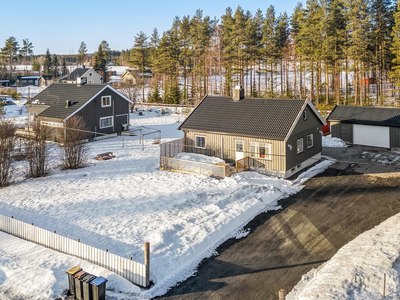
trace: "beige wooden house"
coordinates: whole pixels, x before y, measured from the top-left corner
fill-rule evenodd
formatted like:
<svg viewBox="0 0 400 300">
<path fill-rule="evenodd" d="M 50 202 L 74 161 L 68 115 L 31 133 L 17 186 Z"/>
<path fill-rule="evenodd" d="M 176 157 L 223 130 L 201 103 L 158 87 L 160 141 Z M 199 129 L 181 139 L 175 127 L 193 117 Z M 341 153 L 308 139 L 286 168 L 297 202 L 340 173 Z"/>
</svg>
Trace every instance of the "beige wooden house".
<svg viewBox="0 0 400 300">
<path fill-rule="evenodd" d="M 322 125 L 327 124 L 309 100 L 249 98 L 243 98 L 243 91 L 241 97 L 236 97 L 237 101 L 227 97 L 206 96 L 202 101 L 178 128 L 184 132 L 185 152 L 198 153 L 222 158 L 228 163 L 233 164 L 246 158 L 250 168 L 266 174 L 287 178 L 320 160 L 322 148 Z"/>
</svg>

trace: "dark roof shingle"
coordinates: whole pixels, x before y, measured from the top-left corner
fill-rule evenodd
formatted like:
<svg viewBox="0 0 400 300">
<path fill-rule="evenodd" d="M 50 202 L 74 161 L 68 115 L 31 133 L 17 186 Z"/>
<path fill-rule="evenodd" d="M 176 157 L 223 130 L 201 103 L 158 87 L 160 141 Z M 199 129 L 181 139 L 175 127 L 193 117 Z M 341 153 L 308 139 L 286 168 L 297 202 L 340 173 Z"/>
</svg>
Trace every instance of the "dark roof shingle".
<svg viewBox="0 0 400 300">
<path fill-rule="evenodd" d="M 78 86 L 74 84 L 54 83 L 30 100 L 27 104 L 32 104 L 39 103 L 36 105 L 52 105 L 47 109 L 38 115 L 42 117 L 59 118 L 64 118 L 75 112 L 106 86 L 105 84 L 93 84 Z M 67 100 L 71 101 L 71 105 L 66 109 L 66 102 Z"/>
<path fill-rule="evenodd" d="M 375 107 L 368 107 L 346 106 L 341 106 L 337 105 L 330 114 L 326 120 L 333 121 L 339 121 L 349 123 L 370 125 L 387 126 L 400 127 L 400 109 L 395 108 Z"/>
<path fill-rule="evenodd" d="M 192 113 L 181 125 L 179 129 L 185 130 L 190 129 L 194 130 L 225 133 L 274 139 L 279 140 L 285 139 L 296 119 L 306 102 L 306 100 L 278 99 L 269 99 L 247 98 L 237 102 L 227 97 L 217 97 L 207 96 L 196 108 Z"/>
</svg>

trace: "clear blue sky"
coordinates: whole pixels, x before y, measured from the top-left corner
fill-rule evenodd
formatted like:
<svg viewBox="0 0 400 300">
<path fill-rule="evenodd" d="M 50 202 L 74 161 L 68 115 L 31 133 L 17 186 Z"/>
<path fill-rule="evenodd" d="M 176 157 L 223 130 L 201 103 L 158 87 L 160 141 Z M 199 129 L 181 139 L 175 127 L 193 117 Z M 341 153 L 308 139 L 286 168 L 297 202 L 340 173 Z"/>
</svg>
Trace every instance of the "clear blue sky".
<svg viewBox="0 0 400 300">
<path fill-rule="evenodd" d="M 82 40 L 86 43 L 89 53 L 97 51 L 98 46 L 102 40 L 107 40 L 112 50 L 122 50 L 132 47 L 136 34 L 143 30 L 149 36 L 156 26 L 160 34 L 164 31 L 169 29 L 175 16 L 181 17 L 187 15 L 194 16 L 196 9 L 203 9 L 203 15 L 220 18 L 224 14 L 227 7 L 231 7 L 234 12 L 238 6 L 254 14 L 259 7 L 264 13 L 270 5 L 274 5 L 277 15 L 285 11 L 290 16 L 298 2 L 306 3 L 300 0 L 279 0 L 261 1 L 249 0 L 245 1 L 207 0 L 200 1 L 188 0 L 130 0 L 109 1 L 101 0 L 50 0 L 43 0 L 10 2 L 6 0 L 0 0 L 1 14 L 0 41 L 0 47 L 4 47 L 5 40 L 10 36 L 14 36 L 21 46 L 23 38 L 28 38 L 34 45 L 34 54 L 43 54 L 48 47 L 51 53 L 62 54 L 76 54 Z"/>
</svg>

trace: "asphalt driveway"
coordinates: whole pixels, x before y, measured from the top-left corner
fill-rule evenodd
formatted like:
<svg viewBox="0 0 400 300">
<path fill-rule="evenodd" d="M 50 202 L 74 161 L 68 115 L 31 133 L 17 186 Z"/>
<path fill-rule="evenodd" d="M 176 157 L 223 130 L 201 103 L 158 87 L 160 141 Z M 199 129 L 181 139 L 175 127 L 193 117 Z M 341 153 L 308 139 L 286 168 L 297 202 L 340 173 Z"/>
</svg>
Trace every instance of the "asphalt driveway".
<svg viewBox="0 0 400 300">
<path fill-rule="evenodd" d="M 305 273 L 331 258 L 340 248 L 363 232 L 372 228 L 388 218 L 400 212 L 400 181 L 398 153 L 386 150 L 354 146 L 346 149 L 340 148 L 325 148 L 322 154 L 336 158 L 338 162 L 306 183 L 305 188 L 297 194 L 279 202 L 283 210 L 260 214 L 245 227 L 250 229 L 250 235 L 239 240 L 233 239 L 228 240 L 217 249 L 219 255 L 203 260 L 199 266 L 197 274 L 172 289 L 161 299 L 278 299 L 278 289 L 291 290 Z"/>
</svg>

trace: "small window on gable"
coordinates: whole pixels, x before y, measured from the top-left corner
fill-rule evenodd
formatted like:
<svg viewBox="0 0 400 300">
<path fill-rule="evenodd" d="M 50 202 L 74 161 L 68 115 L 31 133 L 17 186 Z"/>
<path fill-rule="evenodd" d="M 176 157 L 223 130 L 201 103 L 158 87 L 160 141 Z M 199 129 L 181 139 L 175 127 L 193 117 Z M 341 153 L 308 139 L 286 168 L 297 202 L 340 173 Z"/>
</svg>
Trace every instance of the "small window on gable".
<svg viewBox="0 0 400 300">
<path fill-rule="evenodd" d="M 303 138 L 301 138 L 297 140 L 297 154 L 302 153 L 303 151 Z"/>
<path fill-rule="evenodd" d="M 304 110 L 303 113 L 303 119 L 306 120 L 307 120 L 307 110 Z"/>
<path fill-rule="evenodd" d="M 205 150 L 206 146 L 206 137 L 204 136 L 195 136 L 195 147 L 198 148 L 204 148 Z"/>
<path fill-rule="evenodd" d="M 101 99 L 101 106 L 103 107 L 107 107 L 111 106 L 111 96 L 102 96 Z"/>
<path fill-rule="evenodd" d="M 89 73 L 89 76 L 92 76 L 92 73 Z"/>
<path fill-rule="evenodd" d="M 308 136 L 307 134 L 307 147 L 308 149 L 312 147 L 313 147 L 313 134 L 309 134 Z"/>
</svg>

